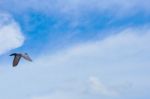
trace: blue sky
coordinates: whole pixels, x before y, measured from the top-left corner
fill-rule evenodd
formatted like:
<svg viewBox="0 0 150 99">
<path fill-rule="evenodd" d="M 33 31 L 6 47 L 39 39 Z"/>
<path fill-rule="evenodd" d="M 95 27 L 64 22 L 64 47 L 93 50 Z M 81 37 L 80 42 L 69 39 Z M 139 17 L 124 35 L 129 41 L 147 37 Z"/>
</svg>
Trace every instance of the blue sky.
<svg viewBox="0 0 150 99">
<path fill-rule="evenodd" d="M 150 90 L 150 80 L 148 79 L 150 75 L 150 60 L 149 62 L 150 54 L 150 49 L 149 45 L 150 39 L 150 13 L 149 0 L 142 1 L 140 0 L 87 0 L 46 0 L 42 1 L 38 0 L 1 0 L 0 3 L 0 67 L 0 98 L 3 99 L 92 99 L 146 99 L 150 98 L 149 92 Z M 33 61 L 32 63 L 26 61 L 22 59 L 18 66 L 15 68 L 12 67 L 12 57 L 9 57 L 9 54 L 15 52 L 27 52 L 32 57 Z"/>
</svg>

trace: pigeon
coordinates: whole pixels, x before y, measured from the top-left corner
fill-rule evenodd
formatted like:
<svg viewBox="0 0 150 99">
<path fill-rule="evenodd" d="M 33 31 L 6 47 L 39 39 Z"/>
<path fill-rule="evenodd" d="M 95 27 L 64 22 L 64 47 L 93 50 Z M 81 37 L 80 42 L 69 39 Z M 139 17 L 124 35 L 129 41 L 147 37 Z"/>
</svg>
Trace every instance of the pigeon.
<svg viewBox="0 0 150 99">
<path fill-rule="evenodd" d="M 13 65 L 13 67 L 16 67 L 18 64 L 22 56 L 25 60 L 31 61 L 29 62 L 32 62 L 32 60 L 27 53 L 13 53 L 11 54 L 10 55 L 10 56 L 14 56 Z"/>
</svg>

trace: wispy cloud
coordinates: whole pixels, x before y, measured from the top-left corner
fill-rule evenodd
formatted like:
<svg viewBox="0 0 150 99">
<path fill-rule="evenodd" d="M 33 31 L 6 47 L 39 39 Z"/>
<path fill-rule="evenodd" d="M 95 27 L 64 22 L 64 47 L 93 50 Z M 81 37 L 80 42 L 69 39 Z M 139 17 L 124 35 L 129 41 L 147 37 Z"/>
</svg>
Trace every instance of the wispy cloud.
<svg viewBox="0 0 150 99">
<path fill-rule="evenodd" d="M 40 0 L 26 0 L 26 2 L 18 0 L 11 0 L 13 1 L 6 0 L 2 0 L 0 3 L 0 9 L 8 12 L 15 16 L 15 18 L 20 21 L 19 22 L 22 26 L 25 32 L 29 35 L 30 35 L 28 40 L 32 41 L 32 43 L 28 43 L 29 46 L 34 46 L 34 48 L 41 47 L 41 44 L 34 43 L 37 41 L 38 43 L 50 41 L 46 46 L 50 46 L 48 50 L 55 45 L 57 45 L 61 47 L 63 47 L 69 43 L 73 44 L 74 42 L 83 41 L 94 39 L 98 36 L 102 38 L 106 36 L 106 37 L 111 34 L 108 32 L 103 33 L 103 31 L 109 31 L 110 29 L 114 29 L 118 30 L 121 28 L 126 28 L 130 26 L 142 26 L 145 24 L 149 24 L 149 0 L 147 0 L 141 3 L 141 1 L 139 0 L 109 0 L 109 2 L 104 0 L 70 0 L 46 0 L 39 4 Z M 35 36 L 34 33 L 38 33 L 38 35 L 48 35 L 41 40 L 40 41 L 39 36 Z M 35 41 L 35 38 L 39 40 L 37 40 Z"/>
<path fill-rule="evenodd" d="M 0 93 L 0 98 L 5 99 L 45 99 L 99 99 L 99 97 L 106 99 L 119 98 L 117 96 L 122 99 L 130 99 L 142 97 L 149 91 L 150 87 L 149 73 L 150 69 L 149 65 L 150 49 L 149 45 L 150 39 L 149 19 L 150 11 L 149 0 L 142 1 L 140 0 L 87 0 L 45 0 L 41 2 L 40 0 L 17 0 L 0 0 L 0 10 L 8 12 L 10 14 L 0 14 L 0 54 L 4 53 L 10 50 L 21 46 L 24 42 L 25 38 L 20 29 L 19 25 L 22 27 L 29 37 L 28 41 L 24 48 L 26 48 L 34 54 L 33 49 L 42 51 L 42 55 L 37 58 L 31 63 L 24 63 L 23 59 L 15 69 L 3 68 L 1 69 L 7 69 L 0 75 L 0 89 L 2 90 Z M 66 49 L 59 49 L 53 53 L 49 50 L 66 42 L 70 43 L 73 37 L 75 44 Z M 77 43 L 78 41 L 86 39 L 84 38 L 90 39 L 89 42 L 85 42 Z M 97 34 L 106 36 L 103 39 L 99 38 Z M 129 82 L 132 86 L 127 86 L 123 84 Z M 134 28 L 131 26 L 138 26 L 139 23 L 141 26 Z M 11 16 L 11 15 L 15 15 L 15 20 Z M 18 26 L 16 19 L 20 23 Z M 94 35 L 96 39 L 91 39 Z M 45 49 L 49 51 L 46 54 Z"/>
<path fill-rule="evenodd" d="M 23 43 L 25 38 L 24 37 L 19 26 L 15 20 L 13 20 L 13 18 L 8 14 L 4 13 L 0 13 L 0 46 L 1 44 L 0 49 L 0 54 L 4 53 L 8 51 L 16 48 L 21 46 Z"/>
<path fill-rule="evenodd" d="M 8 93 L 11 94 L 6 96 L 14 97 L 14 99 L 20 98 L 27 95 L 31 96 L 35 99 L 46 99 L 50 97 L 57 97 L 59 99 L 59 96 L 66 97 L 69 99 L 73 99 L 73 96 L 78 96 L 78 99 L 82 99 L 86 97 L 95 97 L 95 99 L 99 99 L 100 96 L 105 97 L 105 99 L 119 95 L 123 99 L 125 99 L 125 96 L 128 95 L 128 97 L 135 97 L 142 96 L 146 90 L 150 89 L 150 80 L 146 78 L 149 77 L 149 70 L 150 70 L 149 66 L 150 62 L 147 58 L 149 55 L 150 48 L 148 44 L 150 36 L 149 28 L 133 29 L 126 29 L 122 31 L 116 35 L 111 36 L 105 39 L 81 44 L 59 52 L 54 54 L 49 54 L 45 55 L 45 54 L 37 59 L 32 63 L 24 63 L 20 62 L 19 66 L 15 68 L 15 70 L 8 72 L 4 73 L 0 79 L 1 80 L 1 84 L 6 83 L 4 84 L 10 87 L 9 91 L 5 89 L 5 86 L 0 86 L 4 93 Z M 120 86 L 127 82 L 132 83 L 132 88 L 120 89 Z M 6 78 L 14 79 L 9 81 L 11 82 L 6 82 L 4 79 Z M 13 91 L 16 87 L 17 94 L 15 97 Z M 4 95 L 0 93 L 0 97 L 4 98 Z M 94 78 L 88 78 L 92 76 L 90 75 L 94 75 Z M 94 92 L 99 93 L 97 97 Z M 101 78 L 101 81 L 97 80 Z M 22 92 L 18 91 L 22 89 Z M 89 85 L 89 81 L 91 82 Z M 17 82 L 20 81 L 20 83 Z"/>
<path fill-rule="evenodd" d="M 112 88 L 107 86 L 100 81 L 97 77 L 91 77 L 89 78 L 90 86 L 91 88 L 94 93 L 108 96 L 118 96 L 119 94 L 116 90 Z"/>
<path fill-rule="evenodd" d="M 136 11 L 140 9 L 142 9 L 148 12 L 149 8 L 149 4 L 148 6 L 149 0 L 145 0 L 145 2 L 143 2 L 139 0 L 131 0 L 133 1 L 127 0 L 109 0 L 109 2 L 104 0 L 89 0 L 88 2 L 85 0 L 54 0 L 56 1 L 50 0 L 46 0 L 39 4 L 39 0 L 28 0 L 25 2 L 18 0 L 14 0 L 10 1 L 6 0 L 2 0 L 0 3 L 2 6 L 3 7 L 5 8 L 5 4 L 8 4 L 7 7 L 12 5 L 16 5 L 15 7 L 21 8 L 17 10 L 28 10 L 33 9 L 41 11 L 47 11 L 47 10 L 51 11 L 55 9 L 59 9 L 58 12 L 71 12 L 72 10 L 77 11 L 87 10 L 92 9 L 97 9 L 98 11 L 102 10 L 106 10 L 110 9 L 114 10 L 118 11 L 117 10 L 121 11 L 122 10 L 132 11 Z M 81 8 L 83 8 L 82 10 L 78 10 Z M 18 4 L 19 2 L 19 6 Z M 10 3 L 12 4 L 9 4 Z"/>
<path fill-rule="evenodd" d="M 61 17 L 61 18 L 74 22 L 71 24 L 76 24 L 81 21 L 86 23 L 88 19 L 88 17 L 92 18 L 93 17 L 97 14 L 98 15 L 108 17 L 108 22 L 110 18 L 112 20 L 110 21 L 120 18 L 129 18 L 133 16 L 137 16 L 137 14 L 142 13 L 142 16 L 146 17 L 146 15 L 149 15 L 149 5 L 148 5 L 150 2 L 149 0 L 145 0 L 143 3 L 141 0 L 109 0 L 109 2 L 104 0 L 87 0 L 89 1 L 83 0 L 54 0 L 46 0 L 39 4 L 39 0 L 27 0 L 26 2 L 18 0 L 11 0 L 13 1 L 6 0 L 2 0 L 0 3 L 1 7 L 0 8 L 10 12 L 20 13 L 24 13 L 32 11 L 41 12 L 39 13 L 44 13 L 49 16 Z M 90 15 L 92 14 L 96 14 L 94 16 Z"/>
</svg>

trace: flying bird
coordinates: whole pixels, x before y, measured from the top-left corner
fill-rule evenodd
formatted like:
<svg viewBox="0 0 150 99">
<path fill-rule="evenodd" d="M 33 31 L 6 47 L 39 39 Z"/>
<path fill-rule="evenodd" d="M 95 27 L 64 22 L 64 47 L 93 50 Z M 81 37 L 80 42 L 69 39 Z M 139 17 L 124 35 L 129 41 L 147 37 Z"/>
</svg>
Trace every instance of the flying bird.
<svg viewBox="0 0 150 99">
<path fill-rule="evenodd" d="M 25 60 L 27 60 L 31 62 L 32 62 L 32 60 L 27 53 L 13 53 L 11 54 L 10 55 L 10 56 L 14 56 L 13 63 L 13 67 L 17 66 L 22 56 Z"/>
</svg>

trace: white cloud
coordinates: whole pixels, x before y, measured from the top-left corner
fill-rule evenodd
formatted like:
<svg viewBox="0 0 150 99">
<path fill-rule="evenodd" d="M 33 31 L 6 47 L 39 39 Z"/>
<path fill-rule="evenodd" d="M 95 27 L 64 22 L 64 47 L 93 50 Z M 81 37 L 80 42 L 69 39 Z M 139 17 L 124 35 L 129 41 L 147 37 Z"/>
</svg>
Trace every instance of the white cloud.
<svg viewBox="0 0 150 99">
<path fill-rule="evenodd" d="M 19 26 L 12 18 L 9 14 L 4 13 L 0 13 L 0 46 L 1 44 L 0 49 L 0 54 L 4 53 L 15 48 L 19 47 L 23 44 L 24 40 L 24 36 L 23 36 Z"/>
<path fill-rule="evenodd" d="M 120 32 L 105 39 L 81 44 L 73 47 L 69 49 L 61 51 L 57 53 L 51 54 L 45 54 L 37 59 L 32 59 L 35 60 L 31 63 L 23 63 L 23 60 L 15 69 L 5 70 L 8 72 L 3 72 L 0 78 L 1 82 L 0 89 L 3 90 L 0 94 L 0 98 L 4 99 L 8 99 L 10 98 L 14 99 L 18 99 L 26 97 L 26 95 L 32 96 L 31 99 L 46 99 L 50 98 L 59 99 L 63 97 L 67 99 L 71 99 L 77 96 L 75 99 L 90 99 L 94 96 L 94 99 L 99 99 L 99 97 L 103 97 L 106 99 L 110 99 L 111 97 L 116 98 L 119 93 L 119 98 L 126 99 L 126 97 L 130 97 L 135 98 L 144 96 L 146 91 L 150 89 L 150 80 L 146 78 L 150 76 L 149 70 L 150 70 L 149 64 L 150 66 L 149 58 L 150 54 L 150 47 L 148 46 L 150 41 L 150 32 L 149 28 L 142 28 L 138 29 L 132 28 L 134 29 L 127 29 Z M 132 88 L 128 88 L 124 87 L 125 82 L 129 82 L 132 86 Z M 90 75 L 94 75 L 94 79 L 93 77 L 89 79 Z M 2 98 L 7 96 L 9 98 Z M 97 79 L 99 77 L 100 81 Z M 90 85 L 88 84 L 90 80 Z M 98 93 L 98 95 L 94 93 Z"/>
<path fill-rule="evenodd" d="M 149 72 L 150 68 L 148 67 L 150 63 L 148 59 L 150 51 L 150 47 L 148 46 L 148 42 L 150 42 L 150 30 L 147 28 L 142 28 L 138 29 L 132 28 L 134 29 L 126 29 L 115 35 L 113 35 L 103 40 L 90 42 L 77 45 L 67 50 L 62 51 L 50 56 L 44 54 L 40 58 L 36 60 L 35 65 L 38 71 L 34 71 L 34 75 L 38 75 L 35 73 L 39 73 L 42 78 L 44 75 L 44 79 L 38 77 L 40 80 L 48 82 L 51 81 L 55 81 L 58 83 L 50 83 L 53 85 L 50 85 L 47 83 L 49 87 L 53 86 L 54 89 L 59 90 L 60 88 L 65 89 L 71 89 L 64 93 L 65 95 L 69 92 L 76 95 L 81 94 L 80 97 L 88 95 L 93 97 L 96 94 L 100 95 L 96 99 L 100 96 L 107 98 L 108 97 L 113 97 L 113 98 L 118 96 L 124 98 L 124 96 L 133 97 L 137 97 L 132 95 L 138 94 L 138 96 L 142 96 L 147 88 L 150 88 L 149 80 L 146 78 L 150 75 Z M 46 99 L 53 96 L 52 94 L 48 95 L 40 97 L 41 98 L 35 97 L 38 99 Z M 78 85 L 70 83 L 70 81 L 76 82 L 80 82 L 83 84 Z M 59 93 L 53 95 L 58 97 L 62 95 L 62 93 Z M 90 83 L 90 85 L 86 83 L 87 78 Z M 89 78 L 91 74 L 95 76 L 93 77 Z M 98 78 L 101 79 L 101 81 L 98 80 Z M 25 67 L 28 68 L 33 68 L 31 67 Z M 55 99 L 60 99 L 59 97 Z M 64 92 L 66 90 L 61 91 Z"/>
<path fill-rule="evenodd" d="M 52 63 L 61 64 L 62 61 L 64 65 L 65 64 L 75 62 L 77 61 L 83 63 L 82 65 L 86 64 L 91 63 L 92 61 L 93 65 L 95 61 L 96 62 L 95 65 L 98 66 L 99 66 L 99 64 L 103 63 L 103 61 L 112 61 L 116 62 L 127 61 L 131 62 L 130 59 L 134 59 L 135 57 L 136 55 L 138 59 L 144 58 L 145 57 L 140 57 L 138 56 L 139 54 L 143 54 L 143 55 L 147 52 L 148 54 L 150 47 L 146 45 L 150 42 L 150 38 L 149 40 L 150 34 L 150 30 L 140 28 L 141 29 L 137 29 L 133 28 L 135 29 L 126 29 L 120 32 L 115 35 L 110 36 L 107 38 L 103 40 L 91 42 L 81 44 L 73 47 L 67 50 L 62 51 L 56 55 L 50 57 L 50 58 L 52 61 Z M 106 62 L 104 63 L 106 63 L 105 65 L 108 63 Z M 134 62 L 136 60 L 132 61 Z M 79 60 L 82 59 L 81 61 Z M 88 62 L 87 59 L 89 60 Z M 101 59 L 101 63 L 100 61 Z M 97 63 L 98 61 L 98 65 Z"/>
</svg>

